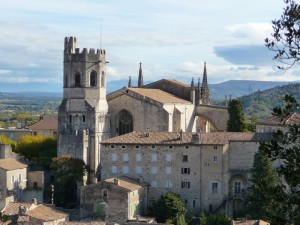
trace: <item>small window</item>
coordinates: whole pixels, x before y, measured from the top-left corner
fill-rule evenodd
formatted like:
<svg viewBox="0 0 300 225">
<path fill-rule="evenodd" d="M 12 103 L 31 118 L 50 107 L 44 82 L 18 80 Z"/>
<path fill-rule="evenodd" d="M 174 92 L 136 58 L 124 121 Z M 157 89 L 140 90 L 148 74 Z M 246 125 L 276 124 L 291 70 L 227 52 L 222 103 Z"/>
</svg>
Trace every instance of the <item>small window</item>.
<svg viewBox="0 0 300 225">
<path fill-rule="evenodd" d="M 115 148 L 115 145 L 111 145 L 110 148 Z"/>
<path fill-rule="evenodd" d="M 82 115 L 82 122 L 85 123 L 86 122 L 85 115 Z"/>
<path fill-rule="evenodd" d="M 127 153 L 123 154 L 123 160 L 124 162 L 128 162 L 129 161 L 129 157 Z"/>
<path fill-rule="evenodd" d="M 136 156 L 136 161 L 139 162 L 141 161 L 142 157 L 140 153 L 137 153 Z"/>
<path fill-rule="evenodd" d="M 181 170 L 181 174 L 190 174 L 190 168 L 182 168 Z"/>
<path fill-rule="evenodd" d="M 124 145 L 122 145 L 121 148 L 125 149 L 127 147 Z"/>
<path fill-rule="evenodd" d="M 135 145 L 135 149 L 136 147 L 137 149 L 141 147 L 139 145 Z"/>
<path fill-rule="evenodd" d="M 112 153 L 111 156 L 111 160 L 113 161 L 117 161 L 118 159 L 117 154 L 116 153 Z"/>
<path fill-rule="evenodd" d="M 152 175 L 153 174 L 157 174 L 158 170 L 158 168 L 156 167 L 152 167 L 151 170 Z"/>
<path fill-rule="evenodd" d="M 193 199 L 193 203 L 192 204 L 193 208 L 196 208 L 197 204 L 197 203 L 196 199 Z"/>
<path fill-rule="evenodd" d="M 188 162 L 188 155 L 183 155 L 183 162 Z"/>
<path fill-rule="evenodd" d="M 97 75 L 95 71 L 91 71 L 93 72 L 90 74 L 90 86 L 93 87 L 97 86 Z"/>
<path fill-rule="evenodd" d="M 72 124 L 72 115 L 69 115 L 69 123 Z"/>
<path fill-rule="evenodd" d="M 172 160 L 172 155 L 171 154 L 167 154 L 165 159 L 167 163 L 168 162 L 171 162 Z"/>
<path fill-rule="evenodd" d="M 73 86 L 77 87 L 80 87 L 81 86 L 80 75 L 79 73 L 76 73 L 75 78 L 75 85 Z"/>
<path fill-rule="evenodd" d="M 157 186 L 157 181 L 156 180 L 152 180 L 151 183 L 151 187 L 156 188 Z"/>
<path fill-rule="evenodd" d="M 169 146 L 169 149 L 173 149 L 174 147 L 173 146 Z"/>
<path fill-rule="evenodd" d="M 212 193 L 218 193 L 218 183 L 212 183 Z"/>
<path fill-rule="evenodd" d="M 216 146 L 214 146 L 214 149 L 218 149 L 218 147 Z"/>
<path fill-rule="evenodd" d="M 234 193 L 235 193 L 238 194 L 236 193 L 241 193 L 241 182 L 234 182 Z"/>
<path fill-rule="evenodd" d="M 141 174 L 142 172 L 142 167 L 140 166 L 136 166 L 136 174 Z"/>
<path fill-rule="evenodd" d="M 15 181 L 15 176 L 13 174 L 11 177 L 11 183 L 14 183 Z"/>
<path fill-rule="evenodd" d="M 102 196 L 103 198 L 107 198 L 108 196 L 108 190 L 107 189 L 103 189 L 102 192 Z"/>
<path fill-rule="evenodd" d="M 115 174 L 117 173 L 117 167 L 116 166 L 112 166 L 112 173 Z"/>
<path fill-rule="evenodd" d="M 151 156 L 153 162 L 156 162 L 157 160 L 157 154 L 152 154 L 152 158 Z"/>
<path fill-rule="evenodd" d="M 129 172 L 129 167 L 127 166 L 123 166 L 123 174 L 128 174 Z"/>
<path fill-rule="evenodd" d="M 18 181 L 22 181 L 22 174 L 19 174 L 18 177 Z"/>
<path fill-rule="evenodd" d="M 166 167 L 165 170 L 166 175 L 167 174 L 171 174 L 172 170 L 172 168 L 170 167 Z"/>
<path fill-rule="evenodd" d="M 152 145 L 151 148 L 153 148 L 153 149 L 157 147 L 154 145 Z"/>
<path fill-rule="evenodd" d="M 190 188 L 190 182 L 188 181 L 185 181 L 181 182 L 181 188 Z"/>
<path fill-rule="evenodd" d="M 185 146 L 185 149 L 189 149 L 189 146 Z"/>
<path fill-rule="evenodd" d="M 213 162 L 217 162 L 218 160 L 217 156 L 213 156 Z"/>
<path fill-rule="evenodd" d="M 165 183 L 165 187 L 168 188 L 172 188 L 172 182 L 170 180 L 166 180 Z"/>
</svg>

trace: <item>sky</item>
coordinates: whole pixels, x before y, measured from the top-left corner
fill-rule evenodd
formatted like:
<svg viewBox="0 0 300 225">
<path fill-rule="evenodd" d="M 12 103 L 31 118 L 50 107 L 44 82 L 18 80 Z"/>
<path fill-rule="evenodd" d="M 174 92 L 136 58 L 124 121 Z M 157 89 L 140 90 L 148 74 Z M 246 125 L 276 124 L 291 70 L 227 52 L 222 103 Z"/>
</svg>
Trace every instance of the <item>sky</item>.
<svg viewBox="0 0 300 225">
<path fill-rule="evenodd" d="M 63 70 L 63 57 L 64 37 L 73 36 L 77 38 L 79 48 L 101 48 L 106 50 L 108 64 L 107 69 L 107 81 L 126 80 L 131 75 L 135 83 L 138 75 L 139 63 L 142 62 L 144 81 L 153 81 L 165 78 L 190 82 L 192 78 L 197 79 L 202 76 L 204 62 L 206 62 L 209 83 L 219 83 L 230 80 L 299 81 L 299 68 L 295 67 L 285 72 L 277 69 L 278 62 L 272 59 L 273 53 L 264 46 L 264 39 L 272 34 L 272 20 L 279 19 L 284 7 L 283 0 L 253 0 L 249 1 L 233 0 L 185 0 L 61 0 L 45 0 L 41 1 L 31 0 L 2 0 L 0 18 L 0 92 L 13 90 L 13 85 L 21 91 L 45 91 L 62 92 Z"/>
</svg>

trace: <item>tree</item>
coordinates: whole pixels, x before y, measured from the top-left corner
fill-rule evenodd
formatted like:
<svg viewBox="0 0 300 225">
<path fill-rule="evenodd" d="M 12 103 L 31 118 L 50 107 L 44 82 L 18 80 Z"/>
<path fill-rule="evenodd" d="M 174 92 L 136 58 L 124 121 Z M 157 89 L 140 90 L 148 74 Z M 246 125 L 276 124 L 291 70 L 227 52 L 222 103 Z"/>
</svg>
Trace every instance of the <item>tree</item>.
<svg viewBox="0 0 300 225">
<path fill-rule="evenodd" d="M 234 99 L 229 101 L 228 110 L 229 115 L 229 119 L 227 123 L 227 131 L 230 132 L 241 132 L 245 131 L 245 120 L 243 111 L 243 107 L 240 101 L 236 99 Z"/>
<path fill-rule="evenodd" d="M 0 142 L 2 142 L 2 144 L 7 144 L 11 145 L 13 151 L 15 151 L 16 147 L 16 142 L 6 137 L 7 136 L 0 135 Z"/>
<path fill-rule="evenodd" d="M 287 193 L 286 201 L 288 206 L 288 219 L 292 222 L 296 221 L 300 222 L 300 123 L 292 123 L 286 124 L 287 118 L 290 117 L 293 112 L 298 111 L 299 105 L 294 97 L 286 94 L 284 98 L 285 102 L 285 108 L 277 107 L 273 109 L 273 115 L 279 118 L 281 122 L 280 124 L 282 128 L 274 132 L 271 142 L 267 143 L 262 143 L 261 146 L 262 149 L 272 161 L 278 161 L 282 162 L 277 170 L 278 175 L 284 180 L 284 185 L 282 185 L 282 189 Z"/>
<path fill-rule="evenodd" d="M 83 160 L 76 158 L 72 158 L 71 155 L 64 155 L 58 158 L 53 158 L 51 166 L 53 170 L 56 177 L 54 198 L 56 205 L 66 207 L 71 207 L 71 203 L 72 204 L 76 203 L 77 199 L 77 182 L 82 183 L 83 179 L 83 176 L 90 172 L 90 168 L 87 166 Z"/>
<path fill-rule="evenodd" d="M 286 6 L 283 10 L 283 12 L 280 19 L 275 19 L 277 20 L 272 21 L 273 27 L 273 33 L 271 34 L 272 38 L 266 38 L 265 41 L 267 47 L 271 50 L 275 52 L 274 58 L 287 66 L 277 66 L 281 69 L 286 69 L 292 67 L 295 63 L 299 64 L 300 56 L 300 6 L 293 0 L 283 0 Z"/>
<path fill-rule="evenodd" d="M 154 204 L 150 210 L 157 220 L 157 222 L 162 223 L 168 223 L 178 225 L 185 225 L 186 223 L 185 219 L 185 215 L 187 211 L 184 204 L 181 200 L 179 196 L 173 193 L 169 192 L 165 194 L 162 194 L 159 200 Z"/>
<path fill-rule="evenodd" d="M 5 224 L 8 225 L 11 223 L 8 223 L 8 216 L 4 214 L 1 212 L 0 213 L 0 224 L 3 225 Z"/>
<path fill-rule="evenodd" d="M 247 195 L 244 203 L 248 214 L 254 219 L 262 219 L 267 221 L 271 221 L 271 224 L 286 224 L 286 219 L 287 217 L 286 213 L 287 207 L 285 200 L 286 200 L 286 194 L 280 185 L 279 179 L 275 171 L 273 170 L 271 161 L 261 145 L 258 152 L 255 154 L 253 166 L 251 170 L 252 176 L 250 180 L 253 184 L 247 188 Z"/>
<path fill-rule="evenodd" d="M 36 136 L 26 135 L 22 137 L 21 137 L 17 144 L 16 152 L 21 155 L 25 157 L 27 159 L 35 161 L 39 164 L 46 166 L 49 166 L 51 163 L 51 158 L 56 157 L 57 151 L 57 138 L 53 137 Z"/>
<path fill-rule="evenodd" d="M 201 217 L 201 225 L 231 225 L 231 219 L 228 215 L 224 214 L 212 214 L 207 216 L 203 215 Z"/>
</svg>

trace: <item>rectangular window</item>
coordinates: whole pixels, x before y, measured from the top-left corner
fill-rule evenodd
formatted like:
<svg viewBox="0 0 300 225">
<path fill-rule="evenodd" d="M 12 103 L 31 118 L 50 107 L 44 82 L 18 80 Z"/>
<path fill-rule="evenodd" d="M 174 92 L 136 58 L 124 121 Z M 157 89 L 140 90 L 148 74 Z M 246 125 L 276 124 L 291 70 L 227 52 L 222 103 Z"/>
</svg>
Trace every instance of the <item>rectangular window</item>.
<svg viewBox="0 0 300 225">
<path fill-rule="evenodd" d="M 193 204 L 192 202 L 193 208 L 196 208 L 197 204 L 197 203 L 196 199 L 193 199 Z"/>
<path fill-rule="evenodd" d="M 103 189 L 102 192 L 102 196 L 103 198 L 107 198 L 108 196 L 108 190 L 107 189 Z"/>
<path fill-rule="evenodd" d="M 181 174 L 190 174 L 190 168 L 182 168 L 181 170 Z"/>
<path fill-rule="evenodd" d="M 212 193 L 218 193 L 218 183 L 212 183 Z"/>
<path fill-rule="evenodd" d="M 15 176 L 13 174 L 11 177 L 11 183 L 14 183 L 15 181 Z"/>
<path fill-rule="evenodd" d="M 129 170 L 129 167 L 127 166 L 123 166 L 123 174 L 128 174 Z"/>
<path fill-rule="evenodd" d="M 136 174 L 141 174 L 142 172 L 142 167 L 140 166 L 136 166 Z"/>
<path fill-rule="evenodd" d="M 170 180 L 166 180 L 165 185 L 166 188 L 172 188 L 172 182 Z"/>
<path fill-rule="evenodd" d="M 123 154 L 123 161 L 127 161 L 125 162 L 129 161 L 129 157 L 127 153 Z"/>
<path fill-rule="evenodd" d="M 139 162 L 141 161 L 142 157 L 140 153 L 137 153 L 136 156 L 136 161 Z"/>
<path fill-rule="evenodd" d="M 152 154 L 152 157 L 151 158 L 153 162 L 156 162 L 157 160 L 157 154 Z"/>
<path fill-rule="evenodd" d="M 241 182 L 234 182 L 234 193 L 241 193 Z"/>
<path fill-rule="evenodd" d="M 217 162 L 218 160 L 217 156 L 213 156 L 213 162 Z"/>
<path fill-rule="evenodd" d="M 184 182 L 181 182 L 181 188 L 190 188 L 190 182 L 186 181 L 182 181 Z"/>
<path fill-rule="evenodd" d="M 115 174 L 117 173 L 117 167 L 116 166 L 112 166 L 112 173 Z"/>
<path fill-rule="evenodd" d="M 171 174 L 172 170 L 171 167 L 166 167 L 165 170 L 166 175 L 167 174 Z"/>
<path fill-rule="evenodd" d="M 157 174 L 158 169 L 156 168 L 158 167 L 152 167 L 151 170 L 152 175 L 153 174 Z"/>
<path fill-rule="evenodd" d="M 183 162 L 188 162 L 188 155 L 183 155 Z"/>
<path fill-rule="evenodd" d="M 113 161 L 117 161 L 118 159 L 117 154 L 116 153 L 112 153 L 111 156 L 111 160 Z"/>
<path fill-rule="evenodd" d="M 20 181 L 21 183 L 22 179 L 22 174 L 19 174 L 18 177 L 18 181 Z"/>
<path fill-rule="evenodd" d="M 165 158 L 166 162 L 171 162 L 172 160 L 172 155 L 171 154 L 167 154 Z"/>
<path fill-rule="evenodd" d="M 156 188 L 157 186 L 157 182 L 158 181 L 154 180 L 152 181 L 151 182 L 151 187 Z"/>
</svg>

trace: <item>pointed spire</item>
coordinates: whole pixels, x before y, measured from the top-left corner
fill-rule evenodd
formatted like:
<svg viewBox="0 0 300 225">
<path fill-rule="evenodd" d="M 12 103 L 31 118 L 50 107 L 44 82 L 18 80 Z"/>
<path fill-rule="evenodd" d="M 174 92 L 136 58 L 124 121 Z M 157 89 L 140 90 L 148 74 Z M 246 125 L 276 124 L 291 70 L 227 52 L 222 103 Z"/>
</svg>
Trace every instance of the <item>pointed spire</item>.
<svg viewBox="0 0 300 225">
<path fill-rule="evenodd" d="M 132 87 L 132 80 L 130 75 L 129 77 L 128 86 L 129 88 Z"/>
<path fill-rule="evenodd" d="M 195 88 L 194 82 L 194 78 L 192 76 L 191 85 L 192 90 L 196 89 Z"/>
<path fill-rule="evenodd" d="M 207 77 L 206 62 L 204 64 L 203 81 L 202 80 L 201 94 L 202 104 L 209 105 L 210 103 L 210 98 L 209 94 L 210 95 L 208 86 Z"/>
<path fill-rule="evenodd" d="M 201 103 L 201 91 L 200 80 L 200 76 L 198 79 L 197 89 L 196 92 L 197 90 L 196 95 L 196 101 L 197 105 L 200 105 Z"/>
<path fill-rule="evenodd" d="M 143 79 L 142 66 L 141 68 L 142 63 L 140 62 L 139 74 L 138 81 L 138 87 L 142 87 L 144 84 L 143 83 Z"/>
</svg>

